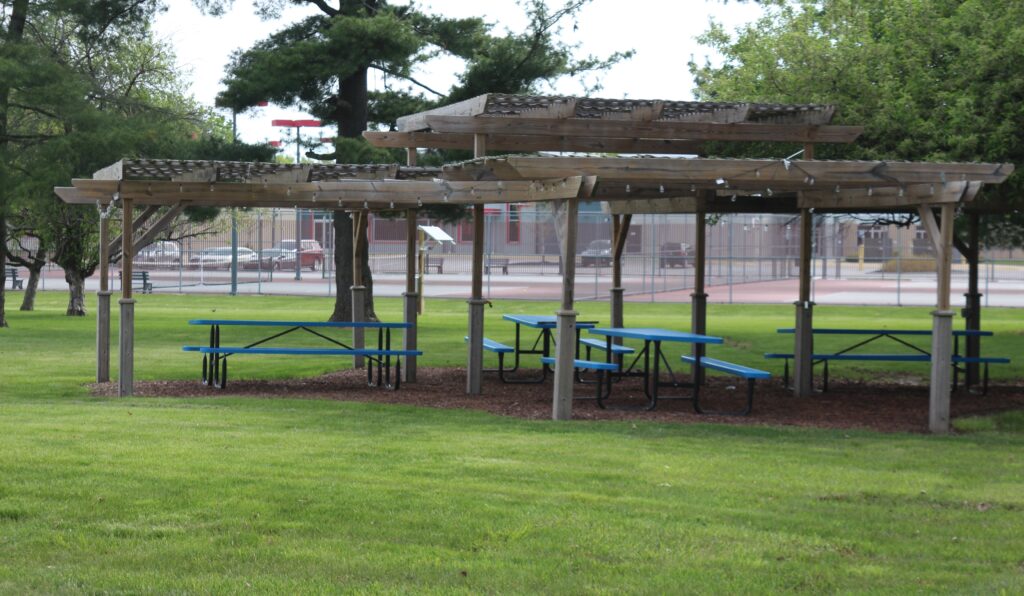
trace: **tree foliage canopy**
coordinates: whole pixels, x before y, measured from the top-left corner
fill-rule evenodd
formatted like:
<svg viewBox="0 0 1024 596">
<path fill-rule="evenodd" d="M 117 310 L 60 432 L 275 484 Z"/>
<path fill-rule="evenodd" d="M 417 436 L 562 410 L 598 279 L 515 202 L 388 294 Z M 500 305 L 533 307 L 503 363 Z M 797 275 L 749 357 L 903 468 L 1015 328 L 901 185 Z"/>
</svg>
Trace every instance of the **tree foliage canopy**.
<svg viewBox="0 0 1024 596">
<path fill-rule="evenodd" d="M 731 35 L 719 25 L 712 25 L 699 40 L 725 57 L 721 65 L 690 63 L 699 99 L 726 101 L 773 101 L 791 103 L 834 103 L 839 106 L 838 123 L 865 125 L 865 132 L 855 145 L 819 147 L 818 157 L 861 159 L 1009 162 L 1017 164 L 1017 172 L 1003 185 L 988 188 L 982 200 L 1023 206 L 1024 177 L 1020 167 L 1024 162 L 1024 4 L 1016 0 L 817 0 L 781 1 L 763 2 L 765 16 Z M 1024 244 L 1024 219 L 1020 215 L 990 219 L 986 238 L 995 244 Z"/>
<path fill-rule="evenodd" d="M 383 0 L 342 1 L 332 8 L 327 2 L 294 0 L 292 4 L 315 4 L 323 12 L 295 23 L 233 56 L 217 105 L 241 111 L 264 101 L 300 108 L 328 122 L 338 122 L 347 118 L 352 107 L 338 101 L 339 84 L 368 69 L 382 73 L 385 82 L 384 89 L 368 93 L 368 124 L 389 126 L 400 115 L 486 93 L 524 93 L 538 90 L 539 85 L 565 75 L 574 77 L 601 70 L 628 56 L 630 52 L 616 53 L 605 58 L 573 56 L 575 48 L 556 39 L 563 19 L 573 18 L 588 0 L 572 0 L 553 11 L 542 0 L 532 0 L 525 5 L 529 21 L 527 30 L 521 34 L 494 35 L 494 25 L 481 18 L 454 19 L 421 11 L 414 5 L 393 5 Z M 417 78 L 417 67 L 442 54 L 464 59 L 466 65 L 453 89 L 436 90 Z M 226 1 L 202 0 L 196 2 L 209 10 L 223 10 Z M 284 3 L 268 1 L 257 5 L 262 12 L 271 14 Z"/>
</svg>

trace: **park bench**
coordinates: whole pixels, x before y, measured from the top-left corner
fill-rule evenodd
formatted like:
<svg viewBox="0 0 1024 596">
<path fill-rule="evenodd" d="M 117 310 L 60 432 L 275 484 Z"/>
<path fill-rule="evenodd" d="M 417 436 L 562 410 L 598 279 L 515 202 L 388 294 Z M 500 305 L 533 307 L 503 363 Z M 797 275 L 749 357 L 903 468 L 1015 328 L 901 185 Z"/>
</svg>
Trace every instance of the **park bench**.
<svg viewBox="0 0 1024 596">
<path fill-rule="evenodd" d="M 968 364 L 984 364 L 983 384 L 982 395 L 986 395 L 989 383 L 989 364 L 1009 364 L 1011 359 L 1004 357 L 971 357 L 954 355 L 952 359 L 953 365 L 953 391 L 957 390 L 959 385 L 959 375 L 961 371 L 961 365 Z"/>
<path fill-rule="evenodd" d="M 582 338 L 579 343 L 586 348 L 587 359 L 591 360 L 591 349 L 597 349 L 606 352 L 607 346 L 607 342 L 602 340 L 591 338 Z M 612 354 L 618 356 L 623 356 L 635 353 L 635 348 L 613 343 L 611 346 Z"/>
<path fill-rule="evenodd" d="M 504 382 L 504 358 L 505 354 L 514 353 L 515 348 L 485 337 L 483 340 L 483 349 L 490 352 L 498 354 L 498 368 L 494 369 L 484 369 L 485 372 L 498 372 L 500 377 Z M 464 335 L 464 341 L 469 342 L 469 337 Z"/>
<path fill-rule="evenodd" d="M 698 359 L 693 356 L 685 355 L 681 356 L 682 363 L 697 364 L 702 368 L 714 370 L 747 379 L 747 403 L 744 409 L 738 412 L 712 412 L 702 409 L 699 403 L 699 390 L 695 387 L 694 396 L 694 407 L 696 412 L 700 414 L 725 415 L 738 415 L 743 416 L 747 415 L 752 411 L 752 407 L 755 383 L 757 379 L 766 379 L 771 377 L 769 372 L 713 358 L 703 356 Z"/>
<path fill-rule="evenodd" d="M 509 271 L 509 264 L 510 260 L 509 258 L 491 257 L 487 257 L 485 264 L 485 274 L 490 274 L 492 268 L 500 268 L 503 275 L 508 275 Z"/>
<path fill-rule="evenodd" d="M 424 263 L 423 273 L 429 273 L 432 267 L 439 274 L 443 274 L 444 258 L 427 254 Z"/>
<path fill-rule="evenodd" d="M 150 279 L 150 272 L 145 270 L 141 271 L 132 271 L 132 289 L 140 289 L 143 294 L 152 293 L 153 289 L 153 285 Z M 119 278 L 123 281 L 122 272 L 119 272 Z M 139 285 L 135 285 L 137 281 Z"/>
<path fill-rule="evenodd" d="M 600 407 L 604 408 L 603 400 L 606 396 L 604 388 L 606 384 L 610 386 L 610 373 L 620 370 L 620 365 L 616 363 L 578 359 L 574 359 L 573 364 L 575 373 L 584 370 L 594 370 L 597 374 L 597 378 L 595 399 Z M 554 366 L 556 362 L 556 358 L 551 356 L 544 356 L 540 358 L 542 365 Z"/>
<path fill-rule="evenodd" d="M 301 322 L 279 321 L 209 320 L 191 320 L 189 325 L 210 325 L 210 341 L 208 346 L 183 346 L 183 351 L 203 353 L 201 380 L 203 384 L 223 389 L 227 384 L 227 357 L 240 354 L 292 356 L 343 356 L 364 357 L 371 361 L 367 367 L 367 385 L 398 390 L 401 382 L 401 357 L 423 355 L 421 350 L 391 349 L 391 330 L 410 328 L 411 323 L 357 322 Z M 285 330 L 243 346 L 222 346 L 220 342 L 221 326 L 270 327 L 286 327 Z M 377 347 L 355 348 L 322 334 L 317 328 L 377 329 Z M 305 331 L 338 347 L 304 347 L 262 346 L 268 342 L 298 330 Z M 394 359 L 394 380 L 392 383 L 392 359 Z"/>
<path fill-rule="evenodd" d="M 24 280 L 18 277 L 18 271 L 16 267 L 6 267 L 5 270 L 6 274 L 6 278 L 10 280 L 12 290 L 23 289 Z"/>
</svg>

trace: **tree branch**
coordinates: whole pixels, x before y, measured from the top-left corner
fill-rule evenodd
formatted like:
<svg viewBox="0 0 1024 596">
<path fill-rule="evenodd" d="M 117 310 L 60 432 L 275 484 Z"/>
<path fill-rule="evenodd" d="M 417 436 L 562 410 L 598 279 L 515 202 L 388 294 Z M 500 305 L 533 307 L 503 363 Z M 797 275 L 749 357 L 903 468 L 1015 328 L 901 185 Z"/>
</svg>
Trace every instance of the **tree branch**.
<svg viewBox="0 0 1024 596">
<path fill-rule="evenodd" d="M 313 4 L 316 6 L 323 12 L 329 16 L 333 17 L 339 14 L 339 11 L 327 4 L 325 0 L 308 0 L 306 1 Z"/>
<path fill-rule="evenodd" d="M 372 64 L 371 67 L 384 73 L 401 79 L 406 80 L 423 89 L 440 97 L 444 97 L 446 94 L 438 91 L 410 76 L 395 72 L 379 64 Z"/>
</svg>

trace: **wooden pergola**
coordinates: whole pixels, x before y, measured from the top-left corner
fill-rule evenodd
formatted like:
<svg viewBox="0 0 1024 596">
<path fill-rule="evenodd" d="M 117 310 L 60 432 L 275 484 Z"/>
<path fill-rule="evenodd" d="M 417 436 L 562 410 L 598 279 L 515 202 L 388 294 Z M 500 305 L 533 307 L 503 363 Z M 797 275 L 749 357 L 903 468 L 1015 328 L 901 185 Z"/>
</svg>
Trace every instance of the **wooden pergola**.
<svg viewBox="0 0 1024 596">
<path fill-rule="evenodd" d="M 930 427 L 935 433 L 948 431 L 952 326 L 949 293 L 954 211 L 973 201 L 983 184 L 1001 183 L 1014 169 L 1008 164 L 923 163 L 813 160 L 815 143 L 853 143 L 862 128 L 831 125 L 833 106 L 620 100 L 491 94 L 399 119 L 397 131 L 363 133 L 372 145 L 406 148 L 408 166 L 302 165 L 124 160 L 56 192 L 65 202 L 99 204 L 102 217 L 115 202 L 124 209 L 123 255 L 144 244 L 150 231 L 136 232 L 163 207 L 171 208 L 156 224 L 188 205 L 321 208 L 352 212 L 357 234 L 365 232 L 366 212 L 406 210 L 409 229 L 405 320 L 415 323 L 414 246 L 416 209 L 422 205 L 452 203 L 472 205 L 474 230 L 466 393 L 480 394 L 483 363 L 483 261 L 485 204 L 556 200 L 562 239 L 563 279 L 552 417 L 571 418 L 576 313 L 573 292 L 577 214 L 579 201 L 608 201 L 613 218 L 613 286 L 610 297 L 612 326 L 623 326 L 621 256 L 633 213 L 696 213 L 696 267 L 691 332 L 705 333 L 707 295 L 704 291 L 705 218 L 708 213 L 798 213 L 801 217 L 800 289 L 796 304 L 795 391 L 798 396 L 810 395 L 813 305 L 810 299 L 811 218 L 813 213 L 913 212 L 920 215 L 936 247 L 939 287 L 933 319 Z M 720 159 L 665 157 L 700 154 L 706 141 L 783 142 L 802 148 L 802 159 Z M 108 254 L 102 255 L 97 379 L 108 379 L 109 325 Z M 129 283 L 122 297 L 121 394 L 131 394 L 133 302 Z M 474 160 L 437 169 L 416 168 L 417 148 L 473 149 Z M 655 157 L 518 156 L 487 157 L 494 151 L 659 154 Z M 360 307 L 363 290 L 357 266 L 352 305 Z M 409 381 L 415 380 L 415 360 L 405 367 Z M 109 250 L 103 218 L 101 251 Z M 145 206 L 142 215 L 133 221 L 133 206 Z M 414 328 L 405 344 L 415 348 Z M 354 307 L 353 320 L 363 320 Z"/>
<path fill-rule="evenodd" d="M 582 176 L 585 181 L 578 198 L 564 202 L 563 254 L 564 272 L 562 307 L 558 314 L 559 351 L 555 374 L 553 417 L 566 419 L 571 415 L 572 373 L 571 362 L 575 320 L 573 292 L 576 211 L 580 199 L 608 201 L 613 217 L 613 286 L 610 297 L 612 326 L 622 326 L 621 257 L 633 213 L 696 213 L 696 267 L 691 332 L 705 333 L 707 295 L 704 291 L 705 214 L 787 212 L 801 215 L 800 293 L 796 302 L 795 392 L 799 397 L 811 394 L 813 304 L 810 299 L 811 222 L 814 211 L 848 213 L 910 212 L 919 214 L 936 248 L 939 285 L 933 321 L 930 428 L 939 433 L 949 430 L 949 365 L 952 340 L 952 315 L 949 297 L 954 210 L 973 201 L 984 183 L 1000 183 L 1014 170 L 1011 164 L 948 164 L 814 160 L 815 143 L 854 143 L 863 127 L 831 125 L 835 106 L 607 99 L 490 94 L 398 119 L 398 131 L 363 133 L 372 144 L 383 147 L 405 147 L 412 158 L 416 148 L 473 149 L 476 160 L 444 167 L 445 180 L 524 180 L 557 176 Z M 708 141 L 791 143 L 802 148 L 802 159 L 733 160 L 727 159 L 676 159 L 664 157 L 486 157 L 487 150 L 520 153 L 542 151 L 615 154 L 700 155 Z M 467 388 L 470 393 L 479 393 L 483 331 L 482 296 L 475 290 L 471 299 Z M 476 250 L 483 246 L 483 207 L 474 210 Z M 975 282 L 969 300 L 976 314 L 981 304 Z M 973 250 L 977 251 L 977 220 L 972 218 Z M 474 266 L 474 288 L 478 288 L 479 266 Z"/>
</svg>

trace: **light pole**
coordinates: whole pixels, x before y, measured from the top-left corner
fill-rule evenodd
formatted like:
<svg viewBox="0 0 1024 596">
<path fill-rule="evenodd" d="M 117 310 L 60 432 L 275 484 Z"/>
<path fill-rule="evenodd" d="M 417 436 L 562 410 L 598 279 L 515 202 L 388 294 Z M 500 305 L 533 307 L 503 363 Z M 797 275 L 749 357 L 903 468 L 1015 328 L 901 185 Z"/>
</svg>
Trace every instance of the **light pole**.
<svg viewBox="0 0 1024 596">
<path fill-rule="evenodd" d="M 273 126 L 295 128 L 296 158 L 296 165 L 301 164 L 301 143 L 300 130 L 304 127 L 319 128 L 323 126 L 321 120 L 309 119 L 297 120 L 276 119 L 271 122 Z M 295 281 L 301 281 L 301 221 L 300 210 L 296 206 L 295 213 Z"/>
</svg>

